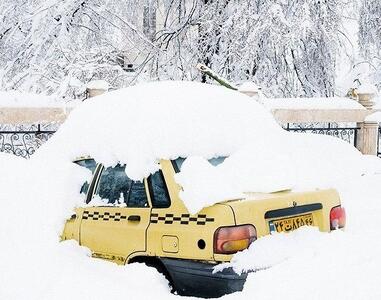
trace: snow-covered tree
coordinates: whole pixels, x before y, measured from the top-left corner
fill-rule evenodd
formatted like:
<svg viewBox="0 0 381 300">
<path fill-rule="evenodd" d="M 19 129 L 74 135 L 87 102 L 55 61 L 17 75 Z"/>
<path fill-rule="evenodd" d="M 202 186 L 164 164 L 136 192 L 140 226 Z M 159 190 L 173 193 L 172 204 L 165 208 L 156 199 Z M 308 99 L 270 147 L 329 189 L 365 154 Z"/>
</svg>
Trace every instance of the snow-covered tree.
<svg viewBox="0 0 381 300">
<path fill-rule="evenodd" d="M 18 20 L 8 21 L 8 25 L 0 28 L 0 32 L 3 32 L 0 44 L 3 55 L 1 59 L 2 75 L 2 85 L 6 88 L 13 88 L 25 90 L 33 90 L 37 92 L 54 93 L 75 97 L 84 83 L 94 78 L 101 78 L 110 81 L 117 86 L 124 81 L 123 76 L 128 75 L 123 70 L 120 60 L 124 61 L 124 53 L 133 47 L 135 52 L 143 53 L 151 50 L 153 46 L 151 41 L 146 37 L 132 20 L 140 21 L 142 14 L 137 18 L 129 7 L 141 8 L 139 1 L 133 0 L 120 2 L 116 0 L 71 0 L 63 1 L 51 0 L 49 1 L 20 1 L 21 8 L 19 10 L 21 15 Z M 9 2 L 7 8 L 13 8 L 13 3 Z"/>
<path fill-rule="evenodd" d="M 370 79 L 375 83 L 381 88 L 381 1 L 377 0 L 362 0 L 360 9 L 359 28 L 359 44 L 362 55 L 370 67 Z"/>
<path fill-rule="evenodd" d="M 251 80 L 260 85 L 268 95 L 279 96 L 329 96 L 334 94 L 336 61 L 339 55 L 342 2 L 337 0 L 120 0 L 4 0 L 0 5 L 0 48 L 2 55 L 0 59 L 0 84 L 3 89 L 31 90 L 49 94 L 54 93 L 71 97 L 80 97 L 85 83 L 93 79 L 105 79 L 115 88 L 129 85 L 141 80 L 185 79 L 207 81 L 194 66 L 200 62 L 205 64 L 221 75 L 236 83 Z"/>
<path fill-rule="evenodd" d="M 255 18 L 252 26 L 253 30 L 249 36 L 251 53 L 254 63 L 252 73 L 262 85 L 272 90 L 272 94 L 288 96 L 331 96 L 334 91 L 334 77 L 339 20 L 338 9 L 338 1 L 299 0 L 290 2 L 278 1 L 267 1 L 263 2 L 255 8 Z"/>
<path fill-rule="evenodd" d="M 167 26 L 162 30 L 173 35 L 177 33 L 173 46 L 177 45 L 178 50 L 168 51 L 172 45 L 167 42 L 165 46 L 166 52 L 165 57 L 171 56 L 171 64 L 177 66 L 184 78 L 184 70 L 187 78 L 198 78 L 190 69 L 195 65 L 196 61 L 204 63 L 221 75 L 233 81 L 238 82 L 249 80 L 257 81 L 269 94 L 281 96 L 328 96 L 333 95 L 335 87 L 335 67 L 338 44 L 340 40 L 338 33 L 341 23 L 340 11 L 341 7 L 340 1 L 334 0 L 302 0 L 294 1 L 272 0 L 265 1 L 235 0 L 205 0 L 196 2 L 196 8 L 192 14 L 189 13 L 179 17 L 179 21 Z M 159 69 L 168 73 L 166 66 L 159 63 Z M 184 67 L 184 62 L 188 62 L 188 67 Z"/>
</svg>

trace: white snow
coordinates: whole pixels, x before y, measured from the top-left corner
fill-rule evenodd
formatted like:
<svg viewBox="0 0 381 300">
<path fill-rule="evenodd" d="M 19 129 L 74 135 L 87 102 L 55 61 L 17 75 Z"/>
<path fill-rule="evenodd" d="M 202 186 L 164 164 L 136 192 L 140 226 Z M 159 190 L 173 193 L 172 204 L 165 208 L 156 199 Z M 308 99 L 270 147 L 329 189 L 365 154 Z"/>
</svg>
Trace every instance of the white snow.
<svg viewBox="0 0 381 300">
<path fill-rule="evenodd" d="M 282 130 L 269 113 L 259 104 L 242 94 L 223 87 L 190 82 L 155 82 L 119 90 L 102 95 L 85 102 L 74 110 L 49 143 L 44 144 L 35 156 L 44 156 L 54 152 L 55 159 L 71 160 L 79 156 L 88 155 L 108 166 L 114 165 L 119 161 L 127 164 L 126 172 L 133 179 L 141 179 L 158 169 L 157 161 L 162 158 L 174 158 L 198 155 L 207 158 L 232 154 L 250 140 L 263 140 L 271 136 L 281 134 Z"/>
<path fill-rule="evenodd" d="M 109 83 L 107 81 L 103 80 L 93 80 L 86 84 L 86 87 L 89 89 L 93 89 L 108 90 L 109 88 Z"/>
<path fill-rule="evenodd" d="M 229 90 L 223 87 L 190 82 L 155 82 L 115 91 L 86 102 L 73 111 L 67 120 L 49 142 L 42 146 L 34 157 L 48 157 L 54 154 L 51 159 L 68 162 L 79 156 L 88 155 L 108 166 L 121 162 L 126 163 L 126 173 L 131 179 L 140 180 L 158 169 L 158 159 L 165 158 L 187 157 L 193 161 L 176 179 L 183 187 L 182 196 L 190 212 L 195 213 L 204 207 L 231 197 L 242 197 L 242 192 L 268 192 L 291 188 L 301 189 L 333 186 L 336 178 L 343 175 L 362 174 L 361 163 L 362 155 L 354 148 L 339 139 L 312 135 L 291 134 L 283 130 L 261 104 L 236 91 Z M 210 167 L 205 160 L 220 156 L 231 156 L 217 168 Z M 327 152 L 319 150 L 322 141 L 324 141 Z M 353 161 L 351 165 L 346 162 L 349 158 Z M 348 156 L 340 155 L 344 150 Z M 305 172 L 311 168 L 315 172 Z M 200 159 L 191 159 L 194 155 Z"/>
<path fill-rule="evenodd" d="M 0 106 L 7 107 L 61 107 L 65 106 L 65 107 L 69 106 L 71 107 L 80 103 L 73 100 L 69 102 L 65 102 L 61 99 L 56 98 L 52 96 L 48 96 L 39 94 L 29 93 L 24 93 L 16 91 L 0 91 Z"/>
<path fill-rule="evenodd" d="M 257 299 L 305 299 L 307 294 L 309 299 L 381 299 L 381 290 L 379 284 L 381 261 L 379 254 L 381 250 L 381 242 L 379 238 L 378 222 L 381 205 L 379 201 L 381 190 L 379 186 L 381 175 L 374 175 L 360 177 L 352 181 L 344 179 L 337 182 L 338 188 L 347 210 L 347 226 L 345 231 L 340 230 L 330 233 L 321 233 L 315 228 L 302 228 L 289 234 L 277 234 L 260 238 L 247 250 L 236 254 L 233 259 L 232 264 L 237 272 L 248 270 L 261 270 L 249 275 L 242 295 L 236 294 L 226 298 L 231 299 L 241 299 L 247 296 Z M 229 265 L 223 265 L 220 269 Z"/>
<path fill-rule="evenodd" d="M 241 92 L 248 91 L 258 92 L 260 89 L 259 85 L 258 87 L 254 82 L 244 82 L 244 83 L 240 85 L 238 90 Z"/>
<path fill-rule="evenodd" d="M 373 84 L 368 83 L 364 83 L 360 85 L 357 90 L 357 93 L 366 94 L 375 94 L 375 96 L 378 92 L 378 91 L 377 87 Z"/>
<path fill-rule="evenodd" d="M 376 172 L 381 169 L 381 160 L 372 162 L 373 171 L 366 162 L 368 158 L 361 155 L 355 148 L 344 141 L 331 137 L 308 134 L 283 132 L 270 141 L 268 139 L 248 141 L 246 145 L 226 159 L 221 165 L 214 167 L 204 159 L 191 157 L 184 162 L 181 173 L 177 175 L 176 180 L 183 188 L 181 196 L 191 213 L 195 213 L 203 207 L 219 201 L 247 197 L 242 193 L 257 192 L 273 192 L 287 189 L 302 190 L 313 190 L 317 188 L 331 188 L 336 186 L 337 181 L 343 178 L 351 178 L 370 172 Z"/>
<path fill-rule="evenodd" d="M 66 217 L 65 212 L 72 211 L 72 207 L 66 207 L 71 204 L 70 197 L 78 198 L 80 186 L 76 185 L 79 179 L 74 177 L 79 174 L 83 178 L 87 177 L 87 171 L 80 167 L 73 164 L 56 164 L 52 161 L 43 159 L 37 160 L 27 160 L 0 153 L 0 162 L 2 173 L 7 176 L 0 176 L 0 207 L 3 213 L 0 223 L 1 256 L 0 261 L 0 299 L 81 299 L 126 299 L 135 297 L 144 290 L 145 298 L 171 299 L 167 281 L 153 269 L 147 272 L 147 267 L 140 265 L 134 265 L 123 267 L 99 260 L 90 258 L 90 253 L 88 249 L 78 247 L 77 243 L 72 241 L 59 243 L 58 227 L 62 230 L 63 223 Z"/>
<path fill-rule="evenodd" d="M 381 96 L 379 96 L 374 98 L 371 100 L 375 102 L 374 109 L 378 109 L 381 110 Z"/>
<path fill-rule="evenodd" d="M 381 123 L 381 111 L 377 111 L 377 112 L 371 114 L 365 118 L 365 121 L 372 122 L 376 122 Z"/>
<path fill-rule="evenodd" d="M 249 258 L 258 252 L 258 257 L 247 263 L 245 254 L 237 254 L 233 263 L 237 269 L 270 268 L 250 275 L 244 291 L 224 298 L 287 299 L 304 299 L 307 295 L 316 299 L 359 299 L 361 295 L 368 299 L 377 299 L 381 294 L 378 284 L 381 262 L 377 220 L 381 210 L 380 195 L 381 159 L 365 156 L 343 141 L 330 137 L 288 133 L 282 130 L 264 108 L 251 98 L 225 88 L 188 82 L 162 82 L 136 86 L 97 97 L 77 107 L 50 141 L 43 145 L 29 161 L 0 153 L 1 172 L 6 176 L 0 176 L 0 208 L 3 213 L 0 222 L 1 257 L 0 262 L 0 299 L 65 299 L 73 297 L 79 299 L 131 298 L 154 299 L 169 299 L 177 297 L 170 294 L 166 281 L 154 271 L 140 265 L 120 266 L 90 258 L 88 250 L 79 248 L 72 242 L 58 243 L 64 220 L 72 214 L 74 206 L 83 203 L 80 187 L 89 176 L 89 172 L 71 162 L 76 156 L 89 155 L 109 166 L 121 161 L 127 164 L 126 172 L 132 179 L 140 179 L 158 168 L 157 159 L 164 158 L 188 157 L 177 177 L 184 190 L 182 195 L 191 212 L 213 202 L 237 196 L 249 191 L 267 191 L 291 187 L 298 190 L 329 186 L 338 188 L 348 215 L 348 231 L 331 234 L 322 234 L 312 229 L 302 229 L 292 234 L 266 237 L 258 241 L 246 252 Z M 205 160 L 217 156 L 229 156 L 222 164 L 214 168 Z"/>
<path fill-rule="evenodd" d="M 329 110 L 344 109 L 365 109 L 361 104 L 356 101 L 349 98 L 331 97 L 327 98 L 322 97 L 320 98 L 271 98 L 261 99 L 265 107 L 269 109 L 325 109 Z"/>
</svg>

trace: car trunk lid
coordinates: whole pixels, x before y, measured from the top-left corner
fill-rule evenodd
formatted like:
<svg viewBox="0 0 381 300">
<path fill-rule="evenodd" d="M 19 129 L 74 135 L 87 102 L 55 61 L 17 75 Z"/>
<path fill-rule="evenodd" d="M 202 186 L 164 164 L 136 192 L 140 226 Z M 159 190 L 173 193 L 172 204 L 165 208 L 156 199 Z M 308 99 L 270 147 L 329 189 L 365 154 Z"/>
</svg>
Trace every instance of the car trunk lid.
<svg viewBox="0 0 381 300">
<path fill-rule="evenodd" d="M 262 236 L 275 231 L 277 232 L 290 231 L 305 225 L 311 225 L 316 226 L 322 231 L 330 231 L 330 210 L 334 207 L 340 205 L 340 199 L 337 192 L 331 188 L 327 190 L 319 190 L 308 192 L 294 192 L 286 191 L 266 194 L 264 193 L 247 193 L 246 199 L 228 201 L 225 203 L 233 209 L 237 225 L 246 224 L 253 224 L 257 230 L 258 236 Z"/>
</svg>

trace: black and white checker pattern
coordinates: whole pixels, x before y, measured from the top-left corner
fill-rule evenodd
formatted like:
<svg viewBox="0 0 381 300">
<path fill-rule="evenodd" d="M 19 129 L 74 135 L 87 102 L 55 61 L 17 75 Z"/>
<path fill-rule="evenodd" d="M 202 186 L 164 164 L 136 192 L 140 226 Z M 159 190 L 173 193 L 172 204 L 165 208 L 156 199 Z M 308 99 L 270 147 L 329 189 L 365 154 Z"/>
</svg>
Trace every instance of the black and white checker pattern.
<svg viewBox="0 0 381 300">
<path fill-rule="evenodd" d="M 82 219 L 85 220 L 90 219 L 88 220 L 93 220 L 112 221 L 117 221 L 126 220 L 127 218 L 127 216 L 117 212 L 114 214 L 107 212 L 102 213 L 95 211 L 94 212 L 84 211 L 83 216 L 82 214 Z"/>
<path fill-rule="evenodd" d="M 172 224 L 175 223 L 183 224 L 184 225 L 192 223 L 196 223 L 198 225 L 204 225 L 208 222 L 214 222 L 214 218 L 210 218 L 205 215 L 201 214 L 194 216 L 190 216 L 190 214 L 181 214 L 181 216 L 176 216 L 173 214 L 165 214 L 165 216 L 158 216 L 160 215 L 156 213 L 152 213 L 150 218 L 150 222 L 155 224 L 156 223 Z"/>
</svg>

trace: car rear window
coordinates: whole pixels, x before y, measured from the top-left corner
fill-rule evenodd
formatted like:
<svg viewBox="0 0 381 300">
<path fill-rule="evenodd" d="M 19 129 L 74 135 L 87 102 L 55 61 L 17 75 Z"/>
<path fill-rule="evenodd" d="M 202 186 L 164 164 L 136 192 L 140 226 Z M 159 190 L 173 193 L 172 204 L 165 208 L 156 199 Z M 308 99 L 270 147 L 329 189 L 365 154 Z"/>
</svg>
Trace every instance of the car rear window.
<svg viewBox="0 0 381 300">
<path fill-rule="evenodd" d="M 176 173 L 179 173 L 181 170 L 182 165 L 186 158 L 180 157 L 175 160 L 173 160 L 171 161 L 173 166 Z M 224 156 L 219 156 L 221 157 L 212 158 L 207 161 L 214 166 L 218 166 L 220 164 L 224 162 L 224 160 L 228 157 Z"/>
<path fill-rule="evenodd" d="M 170 207 L 170 203 L 171 204 L 169 195 L 165 180 L 161 170 L 159 170 L 153 174 L 148 177 L 148 183 L 150 191 L 152 206 L 155 208 L 166 208 Z"/>
</svg>

